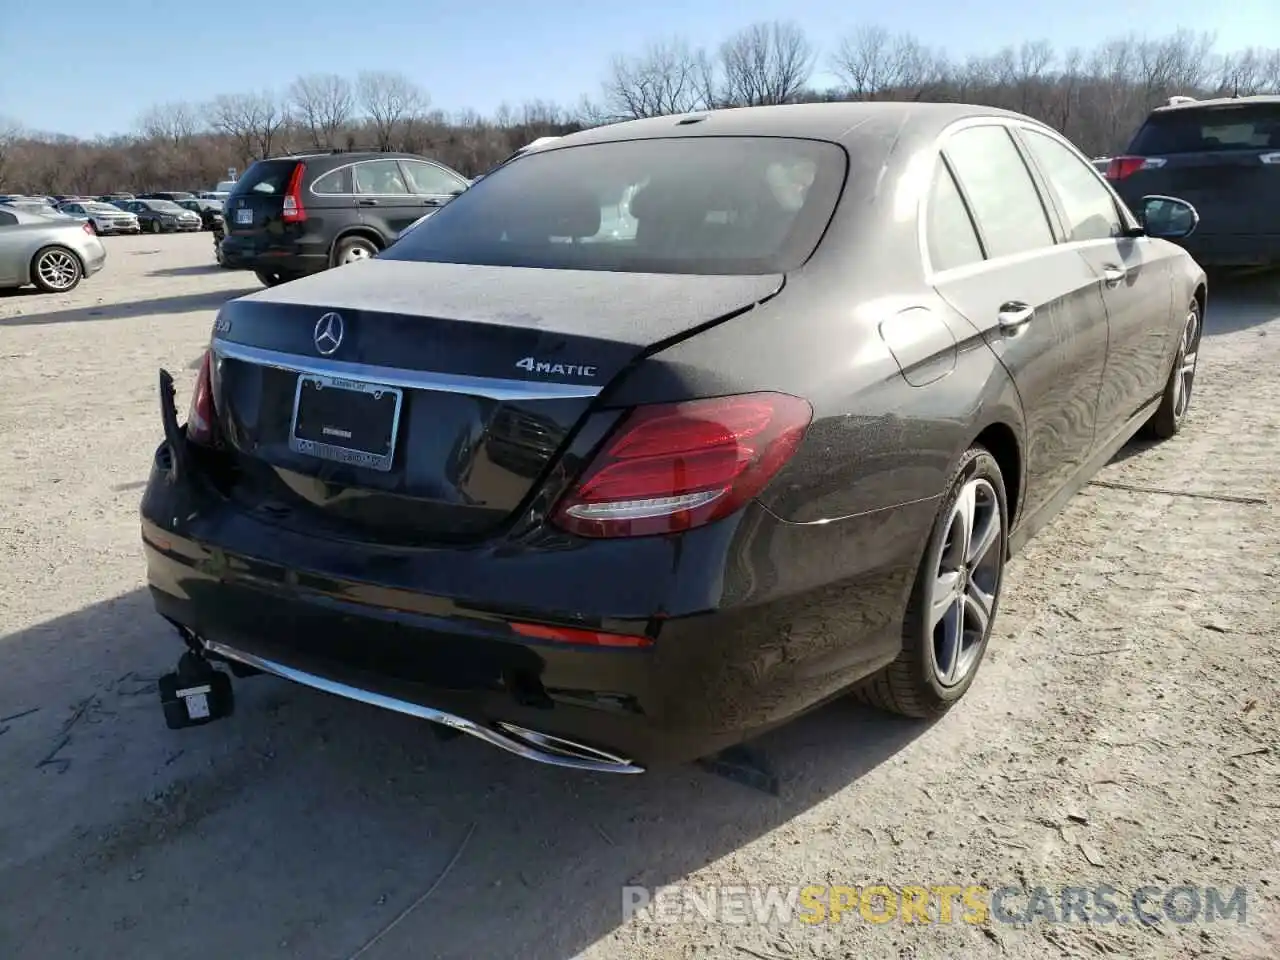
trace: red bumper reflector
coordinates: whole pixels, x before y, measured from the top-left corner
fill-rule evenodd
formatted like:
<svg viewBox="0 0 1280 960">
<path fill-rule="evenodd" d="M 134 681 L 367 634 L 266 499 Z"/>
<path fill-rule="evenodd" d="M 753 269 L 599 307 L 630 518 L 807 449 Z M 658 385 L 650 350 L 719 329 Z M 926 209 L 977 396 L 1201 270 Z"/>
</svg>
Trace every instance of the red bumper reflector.
<svg viewBox="0 0 1280 960">
<path fill-rule="evenodd" d="M 653 642 L 651 637 L 608 633 L 574 628 L 550 626 L 539 624 L 513 622 L 509 625 L 515 633 L 528 638 L 575 645 L 614 648 L 642 648 L 651 646 Z"/>
</svg>

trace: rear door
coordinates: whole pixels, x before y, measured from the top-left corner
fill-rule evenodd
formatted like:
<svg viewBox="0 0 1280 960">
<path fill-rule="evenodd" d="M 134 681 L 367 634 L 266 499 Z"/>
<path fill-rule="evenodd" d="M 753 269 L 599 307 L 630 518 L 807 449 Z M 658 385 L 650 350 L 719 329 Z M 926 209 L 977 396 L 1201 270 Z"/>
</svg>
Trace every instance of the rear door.
<svg viewBox="0 0 1280 960">
<path fill-rule="evenodd" d="M 284 200 L 293 172 L 300 162 L 293 159 L 258 160 L 246 172 L 227 203 L 226 229 L 229 234 L 238 237 L 265 239 L 283 233 L 285 225 L 282 219 Z"/>
<path fill-rule="evenodd" d="M 357 205 L 361 221 L 378 232 L 386 245 L 391 243 L 403 229 L 423 215 L 423 198 L 411 193 L 398 161 L 393 158 L 360 161 L 353 166 Z"/>
<path fill-rule="evenodd" d="M 18 219 L 16 215 L 0 208 L 0 284 L 8 285 L 22 282 L 27 272 L 26 252 L 28 245 L 18 226 Z"/>
<path fill-rule="evenodd" d="M 927 209 L 926 232 L 933 283 L 940 294 L 976 326 L 1012 377 L 1022 403 L 1025 421 L 1025 487 L 1023 516 L 1029 516 L 1049 501 L 1087 458 L 1094 446 L 1097 404 L 1107 351 L 1107 319 L 1095 274 L 1071 245 L 1065 244 L 1010 132 L 999 122 L 961 126 L 946 138 Z M 976 260 L 965 230 L 976 232 L 981 259 Z"/>
<path fill-rule="evenodd" d="M 430 215 L 453 198 L 467 189 L 468 183 L 461 177 L 441 165 L 421 160 L 409 160 L 401 159 L 399 163 L 409 189 L 419 202 L 418 216 Z"/>
<path fill-rule="evenodd" d="M 1193 238 L 1199 244 L 1209 237 L 1224 238 L 1280 233 L 1280 100 L 1177 107 L 1153 112 L 1135 136 L 1129 150 L 1130 155 L 1146 158 L 1147 162 L 1115 183 L 1131 208 L 1143 194 L 1174 195 L 1195 205 L 1201 219 Z"/>
</svg>

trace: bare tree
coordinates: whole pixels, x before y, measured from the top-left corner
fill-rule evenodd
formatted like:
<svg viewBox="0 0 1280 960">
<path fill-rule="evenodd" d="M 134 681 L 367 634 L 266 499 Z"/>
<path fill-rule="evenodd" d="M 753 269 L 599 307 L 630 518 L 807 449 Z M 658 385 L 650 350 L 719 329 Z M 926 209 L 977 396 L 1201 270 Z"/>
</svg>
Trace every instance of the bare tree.
<svg viewBox="0 0 1280 960">
<path fill-rule="evenodd" d="M 602 89 L 603 103 L 590 109 L 603 121 L 634 119 L 685 113 L 710 107 L 711 64 L 702 50 L 695 50 L 682 40 L 672 38 L 651 42 L 639 55 L 614 57 Z"/>
<path fill-rule="evenodd" d="M 202 127 L 198 108 L 186 102 L 170 102 L 154 106 L 145 112 L 139 120 L 139 126 L 144 136 L 165 142 L 177 148 L 188 143 Z"/>
<path fill-rule="evenodd" d="M 314 147 L 332 149 L 338 145 L 339 131 L 350 121 L 355 105 L 355 98 L 350 80 L 338 74 L 313 74 L 297 78 L 289 87 L 289 98 L 297 121 L 307 129 Z"/>
<path fill-rule="evenodd" d="M 922 92 L 943 80 L 946 72 L 940 57 L 920 44 L 918 40 L 908 34 L 891 35 L 884 27 L 868 24 L 842 39 L 830 59 L 830 69 L 846 84 L 853 99 L 870 100 L 886 95 L 899 95 L 904 91 L 913 90 Z"/>
<path fill-rule="evenodd" d="M 279 99 L 269 92 L 260 92 L 218 96 L 210 107 L 210 119 L 213 127 L 234 141 L 239 159 L 246 165 L 255 159 L 269 157 L 289 117 L 288 111 Z"/>
<path fill-rule="evenodd" d="M 723 43 L 720 50 L 720 65 L 723 75 L 722 101 L 730 105 L 750 106 L 788 103 L 795 99 L 811 76 L 815 62 L 815 54 L 802 29 L 794 23 L 776 21 L 754 24 L 736 33 Z"/>
<path fill-rule="evenodd" d="M 0 187 L 7 187 L 10 168 L 13 164 L 13 158 L 14 150 L 22 134 L 21 126 L 15 121 L 0 116 Z"/>
<path fill-rule="evenodd" d="M 378 150 L 391 150 L 398 132 L 407 137 L 412 135 L 412 126 L 420 120 L 430 102 L 428 95 L 402 73 L 379 71 L 360 73 L 357 83 L 360 101 L 372 127 Z"/>
</svg>

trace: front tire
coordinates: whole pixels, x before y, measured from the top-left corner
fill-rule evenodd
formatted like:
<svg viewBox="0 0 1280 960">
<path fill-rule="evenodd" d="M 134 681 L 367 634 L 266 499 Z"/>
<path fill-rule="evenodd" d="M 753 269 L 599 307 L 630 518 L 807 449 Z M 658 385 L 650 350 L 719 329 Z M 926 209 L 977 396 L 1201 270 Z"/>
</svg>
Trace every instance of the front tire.
<svg viewBox="0 0 1280 960">
<path fill-rule="evenodd" d="M 163 228 L 159 220 L 152 220 L 150 223 L 150 231 L 154 234 L 160 234 Z"/>
<path fill-rule="evenodd" d="M 973 682 L 985 653 L 998 608 L 1007 553 L 1008 515 L 1005 486 L 999 464 L 985 448 L 974 445 L 962 457 L 944 497 L 920 565 L 905 616 L 902 651 L 893 662 L 863 683 L 856 693 L 866 702 L 904 716 L 925 719 L 941 716 L 963 697 Z"/>
<path fill-rule="evenodd" d="M 1202 334 L 1202 320 L 1199 302 L 1193 299 L 1188 308 L 1181 338 L 1176 351 L 1164 394 L 1159 407 L 1143 428 L 1143 433 L 1151 439 L 1164 440 L 1171 438 L 1179 432 L 1189 407 L 1197 367 L 1199 346 Z"/>
<path fill-rule="evenodd" d="M 261 283 L 267 287 L 273 287 L 288 282 L 295 278 L 291 275 L 276 271 L 271 271 L 259 270 L 254 272 Z"/>
<path fill-rule="evenodd" d="M 54 246 L 45 248 L 37 252 L 32 261 L 31 272 L 32 283 L 44 293 L 65 293 L 74 289 L 80 282 L 83 277 L 83 268 L 77 255 L 67 248 Z"/>
</svg>

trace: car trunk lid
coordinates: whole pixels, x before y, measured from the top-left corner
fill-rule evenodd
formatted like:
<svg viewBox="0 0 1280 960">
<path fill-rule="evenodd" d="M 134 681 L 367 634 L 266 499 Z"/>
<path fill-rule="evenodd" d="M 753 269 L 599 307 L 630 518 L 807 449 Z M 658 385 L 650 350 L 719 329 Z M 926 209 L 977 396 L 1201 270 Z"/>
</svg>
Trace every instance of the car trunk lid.
<svg viewBox="0 0 1280 960">
<path fill-rule="evenodd" d="M 228 303 L 219 315 L 215 337 L 217 414 L 240 475 L 232 495 L 284 523 L 329 530 L 342 537 L 398 542 L 465 542 L 492 534 L 525 505 L 602 389 L 650 348 L 680 338 L 772 296 L 784 281 L 779 274 L 743 276 L 663 275 L 459 265 L 374 259 L 314 275 Z"/>
</svg>

